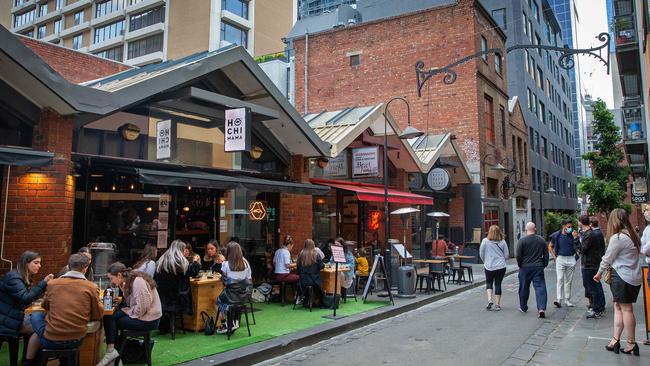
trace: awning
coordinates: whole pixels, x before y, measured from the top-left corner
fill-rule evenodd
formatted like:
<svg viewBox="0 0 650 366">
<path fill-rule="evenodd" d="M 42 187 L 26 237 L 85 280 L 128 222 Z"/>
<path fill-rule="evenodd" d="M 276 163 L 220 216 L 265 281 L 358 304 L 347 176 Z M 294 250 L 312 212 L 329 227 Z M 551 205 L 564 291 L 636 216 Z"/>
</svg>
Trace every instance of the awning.
<svg viewBox="0 0 650 366">
<path fill-rule="evenodd" d="M 332 180 L 316 179 L 312 179 L 311 182 L 321 185 L 326 185 L 333 188 L 340 189 L 356 193 L 357 199 L 361 201 L 378 202 L 384 202 L 384 189 L 381 185 Z M 433 202 L 433 198 L 390 188 L 388 190 L 388 201 L 392 203 L 415 204 L 426 204 L 431 205 Z"/>
<path fill-rule="evenodd" d="M 242 188 L 259 191 L 268 192 L 283 192 L 295 194 L 315 194 L 319 195 L 326 194 L 329 190 L 328 186 L 264 179 L 241 175 L 234 175 L 234 176 L 211 173 L 200 171 L 190 171 L 186 172 L 138 168 L 136 171 L 142 183 L 173 186 L 187 186 L 216 189 L 227 189 Z"/>
<path fill-rule="evenodd" d="M 54 154 L 50 152 L 32 150 L 27 148 L 11 147 L 4 147 L 0 147 L 0 165 L 25 166 L 30 166 L 37 167 L 51 164 Z"/>
</svg>

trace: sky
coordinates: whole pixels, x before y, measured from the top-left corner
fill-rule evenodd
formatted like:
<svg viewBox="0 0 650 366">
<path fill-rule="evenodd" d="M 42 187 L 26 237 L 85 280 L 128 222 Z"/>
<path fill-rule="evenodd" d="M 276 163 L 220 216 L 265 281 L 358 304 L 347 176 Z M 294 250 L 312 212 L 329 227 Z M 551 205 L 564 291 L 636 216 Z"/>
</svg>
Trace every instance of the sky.
<svg viewBox="0 0 650 366">
<path fill-rule="evenodd" d="M 575 37 L 578 48 L 588 48 L 602 44 L 595 37 L 602 32 L 608 32 L 607 13 L 605 0 L 575 0 L 575 4 L 579 21 Z M 580 69 L 583 94 L 591 94 L 594 99 L 600 98 L 607 103 L 608 107 L 613 108 L 613 88 L 611 75 L 607 75 L 607 69 L 603 64 L 593 57 L 579 56 Z M 615 63 L 616 59 L 611 59 L 609 63 Z"/>
</svg>

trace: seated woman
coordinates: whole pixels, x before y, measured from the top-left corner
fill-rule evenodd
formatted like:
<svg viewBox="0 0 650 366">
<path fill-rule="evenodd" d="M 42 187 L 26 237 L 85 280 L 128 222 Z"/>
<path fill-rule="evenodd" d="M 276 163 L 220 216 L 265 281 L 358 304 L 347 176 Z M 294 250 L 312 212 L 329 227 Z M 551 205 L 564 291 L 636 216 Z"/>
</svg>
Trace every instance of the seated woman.
<svg viewBox="0 0 650 366">
<path fill-rule="evenodd" d="M 222 265 L 222 280 L 225 285 L 224 291 L 217 297 L 216 304 L 216 308 L 219 315 L 217 319 L 221 326 L 217 329 L 218 333 L 223 334 L 227 332 L 227 325 L 224 321 L 231 305 L 244 305 L 248 303 L 252 292 L 252 271 L 249 263 L 243 256 L 241 246 L 236 242 L 231 242 L 227 243 L 226 252 L 226 260 Z M 239 328 L 239 319 L 230 319 L 233 330 Z"/>
<path fill-rule="evenodd" d="M 135 271 L 143 272 L 147 274 L 153 278 L 155 274 L 156 269 L 157 249 L 156 245 L 150 243 L 145 246 L 142 253 L 140 258 L 133 267 Z"/>
<path fill-rule="evenodd" d="M 292 263 L 291 258 L 291 251 L 293 247 L 293 242 L 291 236 L 287 235 L 281 247 L 275 252 L 274 259 L 274 266 L 275 270 L 274 272 L 276 281 L 288 283 L 297 283 L 299 279 L 298 275 L 290 271 L 295 268 L 295 264 Z"/>
<path fill-rule="evenodd" d="M 105 366 L 110 364 L 120 355 L 114 347 L 119 329 L 150 331 L 157 329 L 162 315 L 160 298 L 154 281 L 147 273 L 131 270 L 121 263 L 117 262 L 108 267 L 107 276 L 112 284 L 120 287 L 125 299 L 124 305 L 112 315 L 105 315 L 104 320 L 107 348 L 106 354 L 96 366 Z"/>
<path fill-rule="evenodd" d="M 369 274 L 369 265 L 368 261 L 366 257 L 367 253 L 365 249 L 360 249 L 356 250 L 355 248 L 354 254 L 355 252 L 357 270 L 356 273 L 359 276 L 368 276 Z"/>
<path fill-rule="evenodd" d="M 213 239 L 214 240 L 210 240 L 206 246 L 205 255 L 203 259 L 202 268 L 203 271 L 210 271 L 214 273 L 221 273 L 222 264 L 225 260 L 224 256 L 220 252 L 219 244 L 217 240 Z"/>
<path fill-rule="evenodd" d="M 7 273 L 0 281 L 0 336 L 4 336 L 16 338 L 21 334 L 28 334 L 33 333 L 31 325 L 29 320 L 29 316 L 25 316 L 24 310 L 31 305 L 31 303 L 42 296 L 46 290 L 47 282 L 54 277 L 51 273 L 43 280 L 35 284 L 32 279 L 40 271 L 41 265 L 41 258 L 38 253 L 31 251 L 25 251 L 20 257 L 14 270 Z"/>
<path fill-rule="evenodd" d="M 346 264 L 349 270 L 345 272 L 343 272 L 343 276 L 342 287 L 349 290 L 354 282 L 355 277 L 356 259 L 353 253 L 353 249 L 356 245 L 356 243 L 351 241 L 346 241 L 344 246 L 344 250 L 345 254 Z"/>
<path fill-rule="evenodd" d="M 195 255 L 191 264 L 184 255 L 185 243 L 180 240 L 174 240 L 166 252 L 162 254 L 156 265 L 156 272 L 154 277 L 160 298 L 163 312 L 173 312 L 179 315 L 183 313 L 188 314 L 193 314 L 192 300 L 190 288 L 190 278 L 197 276 L 200 269 L 199 257 Z M 161 322 L 160 330 L 164 332 L 168 330 L 167 325 L 172 323 L 172 318 L 169 323 Z"/>
<path fill-rule="evenodd" d="M 320 301 L 322 294 L 322 279 L 320 271 L 323 269 L 324 265 L 320 256 L 315 248 L 315 242 L 311 239 L 305 239 L 304 246 L 298 257 L 297 263 L 298 273 L 300 278 L 298 283 L 303 299 L 308 295 L 307 286 L 311 286 L 314 287 L 314 294 L 318 303 Z"/>
</svg>

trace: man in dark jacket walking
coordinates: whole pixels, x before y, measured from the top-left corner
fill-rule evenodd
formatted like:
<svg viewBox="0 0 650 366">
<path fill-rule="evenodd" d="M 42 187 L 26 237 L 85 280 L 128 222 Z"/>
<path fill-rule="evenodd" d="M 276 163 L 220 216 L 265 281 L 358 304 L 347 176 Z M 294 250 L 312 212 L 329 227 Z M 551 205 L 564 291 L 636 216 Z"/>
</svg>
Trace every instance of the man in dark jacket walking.
<svg viewBox="0 0 650 366">
<path fill-rule="evenodd" d="M 605 242 L 602 233 L 594 231 L 590 225 L 590 218 L 586 215 L 581 215 L 578 219 L 583 231 L 579 248 L 581 258 L 583 285 L 585 289 L 585 294 L 590 300 L 592 310 L 587 315 L 587 319 L 601 318 L 605 309 L 605 299 L 602 284 L 593 280 L 593 278 L 598 271 L 601 260 L 605 252 Z"/>
<path fill-rule="evenodd" d="M 537 304 L 538 314 L 540 318 L 545 318 L 545 314 L 547 302 L 547 292 L 544 273 L 544 268 L 548 265 L 549 255 L 545 240 L 540 236 L 536 234 L 536 225 L 532 222 L 526 223 L 526 235 L 518 241 L 516 249 L 516 257 L 519 268 L 519 287 L 520 311 L 525 313 L 528 309 L 527 303 L 530 292 L 530 285 L 532 281 L 535 292 Z"/>
</svg>

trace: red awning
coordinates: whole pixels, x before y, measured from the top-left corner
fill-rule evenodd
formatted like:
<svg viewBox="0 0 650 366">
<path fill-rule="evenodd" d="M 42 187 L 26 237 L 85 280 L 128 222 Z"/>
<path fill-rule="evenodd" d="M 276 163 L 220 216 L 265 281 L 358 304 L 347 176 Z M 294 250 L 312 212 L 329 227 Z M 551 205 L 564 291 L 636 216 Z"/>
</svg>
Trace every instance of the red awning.
<svg viewBox="0 0 650 366">
<path fill-rule="evenodd" d="M 356 193 L 357 199 L 361 201 L 382 202 L 384 201 L 384 189 L 382 185 L 361 183 L 345 181 L 318 179 L 311 179 L 312 183 L 329 186 L 333 188 L 340 189 Z M 388 201 L 392 203 L 413 204 L 426 204 L 431 205 L 433 202 L 433 198 L 412 193 L 389 188 L 388 191 Z"/>
</svg>

